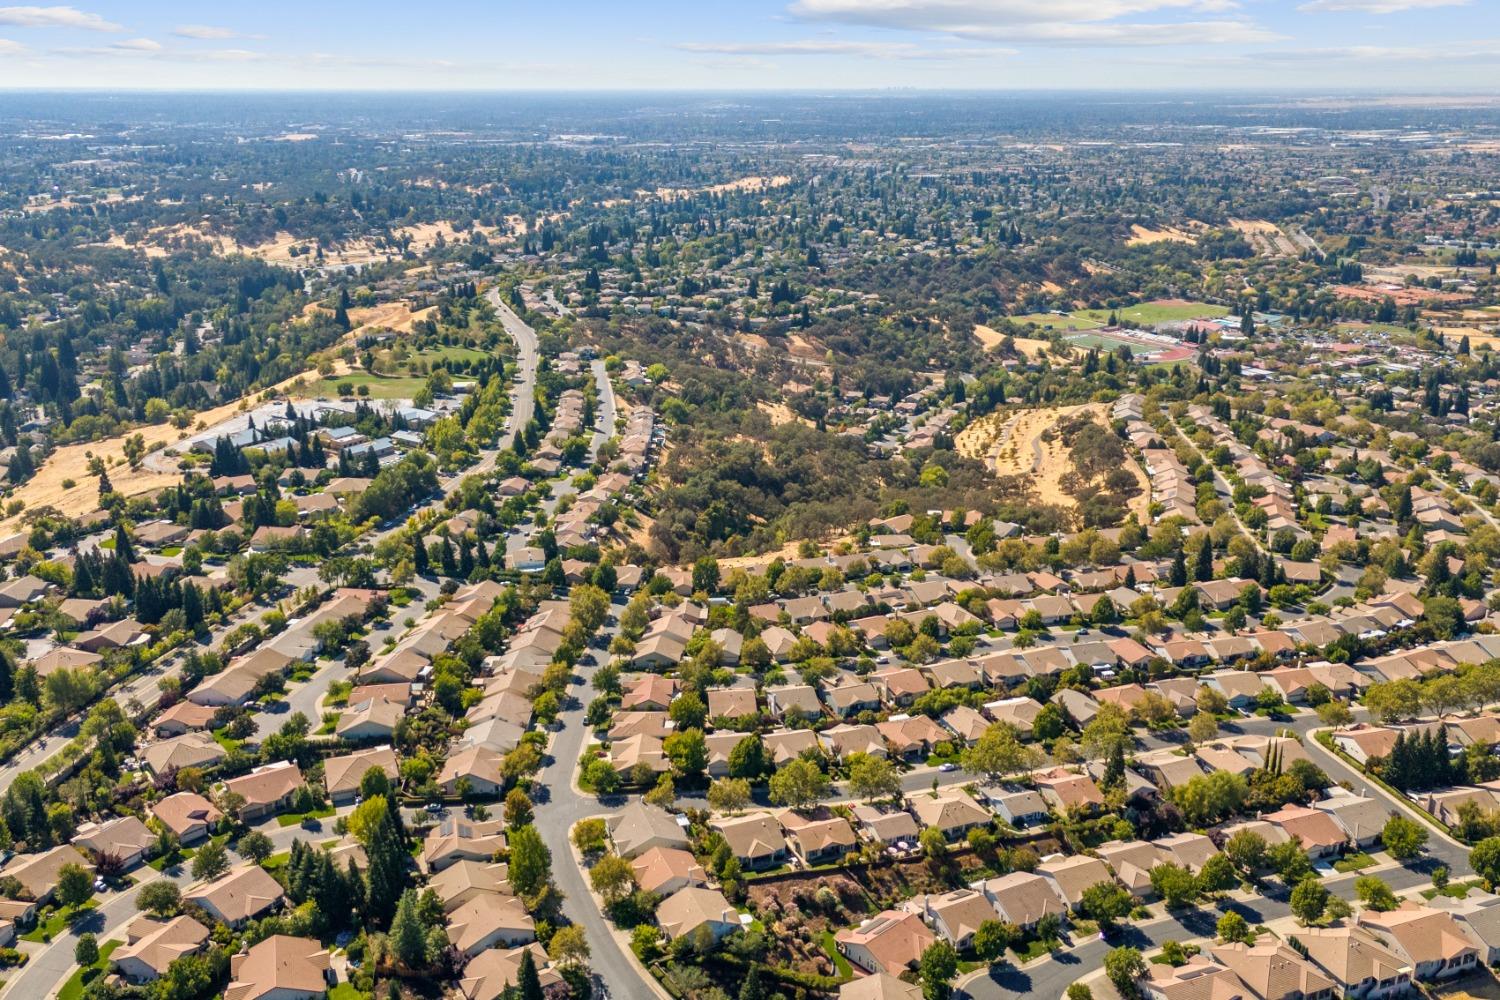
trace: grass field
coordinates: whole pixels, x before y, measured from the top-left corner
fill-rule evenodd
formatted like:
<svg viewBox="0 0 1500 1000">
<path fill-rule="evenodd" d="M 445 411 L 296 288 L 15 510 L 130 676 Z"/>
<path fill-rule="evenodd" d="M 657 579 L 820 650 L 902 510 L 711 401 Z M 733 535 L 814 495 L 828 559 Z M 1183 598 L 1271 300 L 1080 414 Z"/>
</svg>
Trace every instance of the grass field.
<svg viewBox="0 0 1500 1000">
<path fill-rule="evenodd" d="M 335 397 L 339 395 L 338 386 L 348 383 L 357 394 L 360 386 L 369 386 L 368 398 L 383 399 L 412 398 L 426 383 L 426 379 L 417 377 L 383 377 L 360 373 L 324 379 L 312 383 L 307 394 L 314 397 Z"/>
<path fill-rule="evenodd" d="M 1230 310 L 1226 307 L 1197 302 L 1190 302 L 1179 300 L 1158 300 L 1112 311 L 1118 319 L 1130 321 L 1145 326 L 1161 323 L 1201 318 L 1215 318 L 1228 315 Z M 1107 309 L 1075 311 L 1074 317 L 1093 322 L 1095 326 L 1107 324 L 1111 311 Z"/>
<path fill-rule="evenodd" d="M 1104 322 L 1085 318 L 1081 315 L 1060 315 L 1049 313 L 1036 313 L 1010 317 L 1011 321 L 1017 324 L 1034 325 L 1044 329 L 1049 328 L 1061 330 L 1091 330 L 1101 326 Z"/>
<path fill-rule="evenodd" d="M 1074 334 L 1067 338 L 1069 343 L 1083 347 L 1096 347 L 1108 350 L 1113 350 L 1123 346 L 1128 346 L 1139 353 L 1142 349 L 1140 344 L 1104 335 L 1091 333 Z"/>
<path fill-rule="evenodd" d="M 476 361 L 485 359 L 489 356 L 486 352 L 472 347 L 464 346 L 446 346 L 419 351 L 410 360 L 426 362 L 429 366 L 439 366 L 446 362 L 459 361 Z"/>
</svg>

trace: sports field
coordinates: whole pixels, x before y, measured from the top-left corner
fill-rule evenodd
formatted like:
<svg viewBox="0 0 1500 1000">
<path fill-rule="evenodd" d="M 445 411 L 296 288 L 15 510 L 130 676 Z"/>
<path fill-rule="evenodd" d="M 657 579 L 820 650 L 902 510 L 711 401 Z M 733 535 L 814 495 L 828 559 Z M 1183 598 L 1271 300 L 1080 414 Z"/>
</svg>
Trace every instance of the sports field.
<svg viewBox="0 0 1500 1000">
<path fill-rule="evenodd" d="M 1061 330 L 1086 330 L 1095 329 L 1103 325 L 1102 321 L 1085 318 L 1080 314 L 1068 315 L 1060 315 L 1053 313 L 1035 313 L 1010 317 L 1013 323 L 1034 325 L 1044 329 L 1049 328 Z"/>
<path fill-rule="evenodd" d="M 1133 306 L 1124 307 L 1113 311 L 1119 320 L 1132 322 L 1144 326 L 1195 319 L 1211 319 L 1228 315 L 1230 310 L 1226 307 L 1205 303 L 1180 300 L 1157 300 Z M 1108 309 L 1094 309 L 1075 312 L 1072 316 L 1093 322 L 1095 326 L 1107 324 L 1112 311 Z"/>
</svg>

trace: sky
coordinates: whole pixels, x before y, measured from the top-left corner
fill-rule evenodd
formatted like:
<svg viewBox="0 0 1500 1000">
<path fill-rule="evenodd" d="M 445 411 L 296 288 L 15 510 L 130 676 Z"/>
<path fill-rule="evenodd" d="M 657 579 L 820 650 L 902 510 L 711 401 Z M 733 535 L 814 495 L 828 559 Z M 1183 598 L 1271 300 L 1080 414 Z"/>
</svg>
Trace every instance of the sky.
<svg viewBox="0 0 1500 1000">
<path fill-rule="evenodd" d="M 0 88 L 172 90 L 681 90 L 1246 90 L 1500 92 L 1500 0 L 607 0 L 427 0 L 205 2 L 101 2 L 74 6 L 0 6 Z"/>
</svg>

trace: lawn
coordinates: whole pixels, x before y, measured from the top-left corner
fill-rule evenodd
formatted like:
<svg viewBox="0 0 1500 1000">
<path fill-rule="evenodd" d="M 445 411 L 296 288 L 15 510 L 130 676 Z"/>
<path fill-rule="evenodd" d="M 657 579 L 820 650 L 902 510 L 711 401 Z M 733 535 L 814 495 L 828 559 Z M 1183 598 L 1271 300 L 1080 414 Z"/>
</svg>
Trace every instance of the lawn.
<svg viewBox="0 0 1500 1000">
<path fill-rule="evenodd" d="M 1457 899 L 1464 899 L 1471 888 L 1482 888 L 1482 880 L 1476 879 L 1464 882 L 1450 883 L 1440 890 L 1435 888 L 1422 890 L 1423 897 L 1430 900 L 1440 894 Z"/>
<path fill-rule="evenodd" d="M 1102 322 L 1086 318 L 1080 315 L 1059 315 L 1048 313 L 1035 313 L 1009 317 L 1014 324 L 1033 325 L 1044 329 L 1073 330 L 1091 330 L 1101 326 Z"/>
<path fill-rule="evenodd" d="M 369 1000 L 370 995 L 359 990 L 347 982 L 342 982 L 327 990 L 328 1000 Z"/>
<path fill-rule="evenodd" d="M 284 851 L 270 855 L 261 863 L 261 867 L 268 871 L 274 872 L 283 868 L 289 863 L 290 857 L 290 851 Z"/>
<path fill-rule="evenodd" d="M 445 362 L 458 361 L 477 361 L 486 359 L 490 356 L 484 351 L 468 346 L 446 346 L 423 350 L 413 356 L 412 361 L 426 361 L 430 367 L 440 366 Z"/>
<path fill-rule="evenodd" d="M 1341 873 L 1346 873 L 1360 870 L 1375 865 L 1378 861 L 1366 852 L 1356 852 L 1347 855 L 1334 863 L 1335 870 Z"/>
<path fill-rule="evenodd" d="M 1226 307 L 1197 302 L 1186 302 L 1178 300 L 1159 300 L 1114 310 L 1102 309 L 1076 311 L 1072 316 L 1101 325 L 1106 324 L 1112 311 L 1119 320 L 1132 322 L 1144 326 L 1149 326 L 1161 323 L 1203 318 L 1215 318 L 1228 315 L 1230 310 Z"/>
<path fill-rule="evenodd" d="M 823 948 L 835 965 L 838 977 L 842 980 L 847 980 L 853 977 L 852 967 L 847 960 L 837 949 L 833 934 L 830 930 L 825 929 L 819 939 Z"/>
<path fill-rule="evenodd" d="M 227 727 L 213 730 L 211 734 L 214 740 L 227 752 L 231 752 L 240 747 L 243 741 L 233 739 L 227 735 Z"/>
<path fill-rule="evenodd" d="M 22 936 L 22 940 L 34 942 L 49 942 L 69 926 L 70 918 L 76 910 L 71 907 L 64 907 L 52 912 L 51 916 L 44 921 L 39 921 L 35 928 Z M 90 899 L 75 909 L 79 911 L 94 909 L 97 904 L 95 900 Z"/>
<path fill-rule="evenodd" d="M 312 384 L 308 391 L 314 396 L 334 397 L 339 395 L 338 386 L 347 382 L 357 395 L 360 386 L 369 386 L 368 398 L 377 399 L 411 398 L 426 385 L 426 379 L 415 377 L 384 377 L 360 373 L 324 379 Z"/>
<path fill-rule="evenodd" d="M 99 960 L 89 967 L 77 969 L 61 988 L 57 994 L 58 1000 L 80 1000 L 85 986 L 104 972 L 107 968 L 110 955 L 122 942 L 111 940 L 99 944 Z"/>
<path fill-rule="evenodd" d="M 333 817 L 336 812 L 335 808 L 330 806 L 304 813 L 283 814 L 277 817 L 278 826 L 287 827 L 299 824 L 305 819 L 324 819 Z"/>
<path fill-rule="evenodd" d="M 1012 945 L 1012 949 L 1018 957 L 1018 961 L 1022 964 L 1050 953 L 1055 943 L 1039 940 L 1032 940 L 1020 946 Z"/>
</svg>

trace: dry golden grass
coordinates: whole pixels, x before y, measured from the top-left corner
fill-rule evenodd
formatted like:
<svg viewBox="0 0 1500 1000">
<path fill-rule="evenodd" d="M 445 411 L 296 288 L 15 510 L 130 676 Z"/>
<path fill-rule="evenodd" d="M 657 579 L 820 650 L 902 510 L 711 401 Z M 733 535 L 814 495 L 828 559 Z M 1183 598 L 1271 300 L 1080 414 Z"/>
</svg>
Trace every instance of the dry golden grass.
<svg viewBox="0 0 1500 1000">
<path fill-rule="evenodd" d="M 1030 360 L 1034 360 L 1053 346 L 1049 341 L 1034 338 L 1014 337 L 1012 339 L 1017 351 Z M 976 325 L 973 335 L 987 351 L 997 350 L 1006 335 L 984 325 Z"/>
<path fill-rule="evenodd" d="M 667 201 L 671 201 L 699 194 L 711 194 L 758 191 L 774 189 L 789 184 L 792 179 L 788 176 L 778 175 L 773 177 L 751 176 L 724 183 L 694 188 L 658 188 L 654 192 L 642 190 L 636 192 L 637 197 L 656 197 Z"/>
<path fill-rule="evenodd" d="M 1134 235 L 1126 242 L 1129 246 L 1153 244 L 1163 242 L 1179 242 L 1191 245 L 1196 245 L 1196 238 L 1190 234 L 1176 227 L 1168 226 L 1153 230 L 1139 224 L 1134 224 L 1130 227 Z"/>
<path fill-rule="evenodd" d="M 1076 505 L 1072 497 L 1062 488 L 1061 478 L 1073 468 L 1069 453 L 1057 434 L 1044 439 L 1045 432 L 1056 427 L 1066 417 L 1085 412 L 1107 426 L 1109 418 L 1108 407 L 1102 403 L 1028 410 L 1005 414 L 991 414 L 971 423 L 954 440 L 959 454 L 984 461 L 999 477 L 1017 477 L 1025 479 L 1039 502 L 1072 510 Z M 1132 461 L 1127 465 L 1142 489 L 1129 505 L 1131 511 L 1144 519 L 1149 503 L 1149 481 L 1137 462 Z"/>
</svg>

